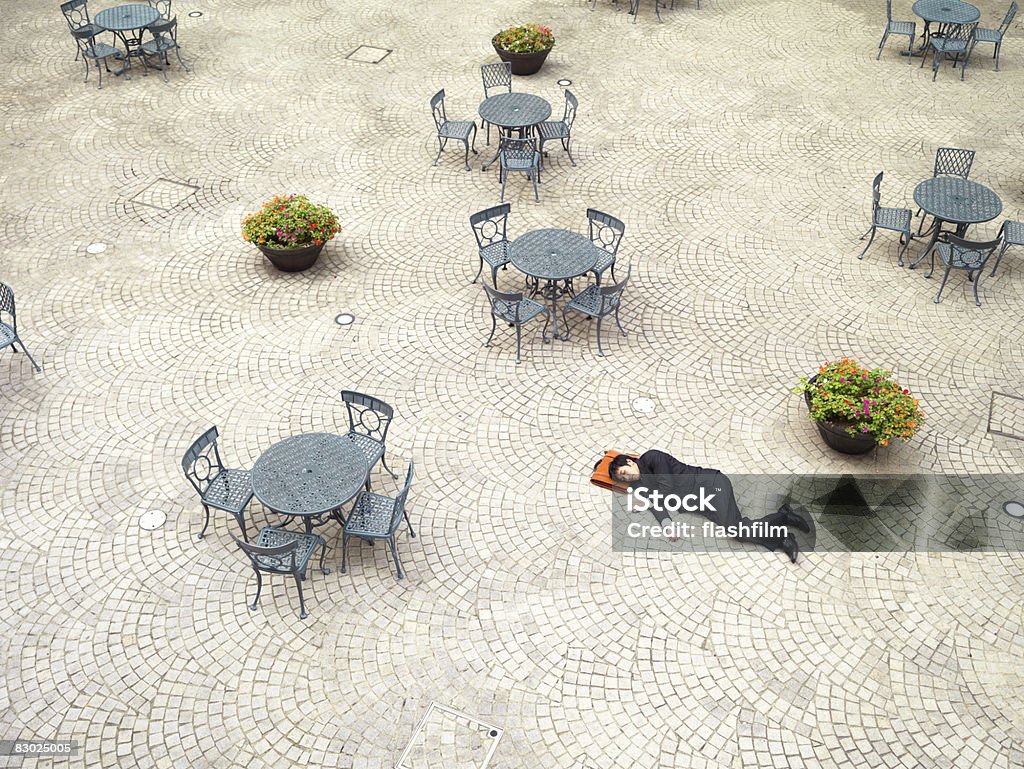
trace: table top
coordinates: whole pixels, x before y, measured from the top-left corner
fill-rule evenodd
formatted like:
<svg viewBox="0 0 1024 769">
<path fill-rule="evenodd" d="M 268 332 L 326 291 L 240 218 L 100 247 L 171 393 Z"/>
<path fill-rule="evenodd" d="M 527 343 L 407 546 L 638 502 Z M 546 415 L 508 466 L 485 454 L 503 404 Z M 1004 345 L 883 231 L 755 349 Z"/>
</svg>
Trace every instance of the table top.
<svg viewBox="0 0 1024 769">
<path fill-rule="evenodd" d="M 960 177 L 938 176 L 921 182 L 914 191 L 914 201 L 927 213 L 945 221 L 960 224 L 970 224 L 988 221 L 996 217 L 1001 213 L 1003 205 L 998 195 L 984 185 Z"/>
<path fill-rule="evenodd" d="M 980 17 L 980 11 L 976 6 L 957 0 L 917 0 L 912 7 L 913 13 L 928 22 L 949 23 L 971 23 L 977 21 Z"/>
<path fill-rule="evenodd" d="M 484 120 L 496 126 L 507 128 L 516 128 L 536 125 L 548 119 L 551 114 L 551 106 L 544 98 L 526 93 L 513 92 L 497 94 L 486 99 L 480 104 L 478 112 Z"/>
<path fill-rule="evenodd" d="M 366 481 L 369 470 L 364 454 L 345 436 L 326 433 L 308 433 L 291 437 L 274 444 L 262 454 L 252 468 L 251 477 L 254 494 L 262 503 L 275 512 L 288 515 L 309 516 L 325 513 L 342 505 L 354 497 Z"/>
<path fill-rule="evenodd" d="M 541 229 L 525 233 L 511 243 L 509 253 L 512 264 L 528 276 L 546 280 L 565 280 L 583 275 L 595 267 L 599 251 L 586 236 L 565 229 Z"/>
<path fill-rule="evenodd" d="M 159 19 L 160 15 L 156 9 L 148 5 L 138 4 L 130 4 L 102 10 L 94 16 L 93 22 L 104 29 L 111 31 L 125 31 L 139 29 L 146 27 Z"/>
</svg>

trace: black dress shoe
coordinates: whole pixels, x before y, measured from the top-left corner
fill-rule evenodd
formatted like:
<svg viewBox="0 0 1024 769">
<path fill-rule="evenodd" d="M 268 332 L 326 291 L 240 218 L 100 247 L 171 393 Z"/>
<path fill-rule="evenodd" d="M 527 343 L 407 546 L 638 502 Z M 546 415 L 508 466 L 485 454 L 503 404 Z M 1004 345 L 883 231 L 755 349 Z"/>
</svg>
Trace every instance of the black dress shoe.
<svg viewBox="0 0 1024 769">
<path fill-rule="evenodd" d="M 810 527 L 806 519 L 792 510 L 787 502 L 780 507 L 777 514 L 782 522 L 788 526 L 792 526 L 806 533 L 810 533 Z"/>
<path fill-rule="evenodd" d="M 792 563 L 796 563 L 799 551 L 797 542 L 791 535 L 787 534 L 782 540 L 780 546 L 784 553 L 789 556 Z"/>
</svg>

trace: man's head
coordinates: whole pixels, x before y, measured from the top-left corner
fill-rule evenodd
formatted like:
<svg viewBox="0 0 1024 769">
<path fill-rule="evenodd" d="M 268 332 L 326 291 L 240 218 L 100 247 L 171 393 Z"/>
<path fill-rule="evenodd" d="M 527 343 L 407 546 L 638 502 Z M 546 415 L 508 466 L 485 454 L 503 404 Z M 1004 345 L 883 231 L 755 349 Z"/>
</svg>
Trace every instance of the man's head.
<svg viewBox="0 0 1024 769">
<path fill-rule="evenodd" d="M 640 470 L 635 460 L 628 456 L 623 454 L 618 454 L 611 462 L 608 469 L 610 477 L 615 481 L 624 482 L 632 482 L 640 479 Z"/>
</svg>

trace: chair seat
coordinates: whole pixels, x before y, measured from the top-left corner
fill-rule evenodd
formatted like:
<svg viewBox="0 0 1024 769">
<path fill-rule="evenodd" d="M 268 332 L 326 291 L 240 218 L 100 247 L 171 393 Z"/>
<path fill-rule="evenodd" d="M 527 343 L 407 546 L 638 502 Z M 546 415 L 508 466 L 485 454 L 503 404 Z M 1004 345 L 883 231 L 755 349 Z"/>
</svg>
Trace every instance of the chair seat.
<svg viewBox="0 0 1024 769">
<path fill-rule="evenodd" d="M 544 139 L 559 139 L 569 137 L 569 130 L 564 121 L 548 121 L 542 122 L 539 126 L 540 136 Z"/>
<path fill-rule="evenodd" d="M 987 252 L 971 250 L 958 249 L 954 252 L 949 243 L 940 243 L 935 246 L 944 264 L 954 269 L 976 270 L 983 267 L 987 256 Z"/>
<path fill-rule="evenodd" d="M 912 21 L 894 21 L 888 21 L 887 31 L 891 34 L 914 36 L 916 31 L 916 23 Z"/>
<path fill-rule="evenodd" d="M 467 140 L 475 126 L 474 121 L 446 121 L 442 126 L 440 130 L 439 135 L 443 138 L 463 139 Z"/>
<path fill-rule="evenodd" d="M 12 327 L 6 323 L 0 322 L 0 348 L 4 348 L 11 345 L 16 338 Z"/>
<path fill-rule="evenodd" d="M 599 252 L 595 265 L 592 271 L 599 275 L 615 264 L 615 256 L 602 249 L 597 249 Z"/>
<path fill-rule="evenodd" d="M 323 539 L 318 535 L 273 528 L 265 526 L 260 532 L 255 545 L 262 547 L 272 547 L 299 542 L 295 555 L 296 568 L 301 572 L 305 572 L 308 563 L 316 547 L 323 543 Z M 290 569 L 282 567 L 278 558 L 258 555 L 254 557 L 262 569 L 279 573 L 291 573 Z"/>
<path fill-rule="evenodd" d="M 910 232 L 911 227 L 912 213 L 909 209 L 879 207 L 876 213 L 875 220 L 875 226 L 883 228 L 893 230 L 900 232 Z"/>
<path fill-rule="evenodd" d="M 597 286 L 591 285 L 575 297 L 566 305 L 568 309 L 575 310 L 591 316 L 600 316 L 599 310 L 601 305 L 601 297 Z"/>
<path fill-rule="evenodd" d="M 956 54 L 962 53 L 966 50 L 967 42 L 963 40 L 953 39 L 933 36 L 929 41 L 929 45 L 939 52 Z"/>
<path fill-rule="evenodd" d="M 106 29 L 94 23 L 90 22 L 75 28 L 75 31 L 80 33 L 84 32 L 89 36 L 93 36 L 101 34 L 107 31 Z"/>
<path fill-rule="evenodd" d="M 201 498 L 204 504 L 236 515 L 244 510 L 251 500 L 253 495 L 250 470 L 225 469 L 212 480 Z"/>
<path fill-rule="evenodd" d="M 385 537 L 390 534 L 391 521 L 394 510 L 394 499 L 366 491 L 359 494 L 345 525 L 344 530 L 346 534 L 358 536 Z"/>
<path fill-rule="evenodd" d="M 979 28 L 976 28 L 975 37 L 978 42 L 986 42 L 997 43 L 1001 41 L 1002 35 L 999 29 Z"/>
<path fill-rule="evenodd" d="M 510 258 L 508 248 L 508 241 L 499 241 L 488 245 L 480 249 L 480 255 L 488 265 L 493 268 L 502 267 L 510 262 Z"/>
<path fill-rule="evenodd" d="M 94 44 L 84 48 L 83 55 L 92 59 L 101 59 L 113 56 L 119 56 L 123 54 L 119 49 L 106 43 L 94 42 Z"/>
<path fill-rule="evenodd" d="M 344 436 L 359 449 L 366 459 L 368 466 L 372 468 L 383 456 L 385 452 L 385 446 L 379 441 L 367 435 L 354 432 L 349 432 Z"/>
<path fill-rule="evenodd" d="M 529 298 L 523 297 L 518 303 L 509 301 L 497 300 L 495 303 L 495 314 L 510 323 L 514 321 L 517 303 L 519 306 L 519 313 L 520 323 L 524 323 L 534 318 L 546 310 L 545 306 Z"/>
<path fill-rule="evenodd" d="M 1024 222 L 1011 220 L 1006 220 L 1004 227 L 1004 243 L 1011 245 L 1024 245 Z"/>
<path fill-rule="evenodd" d="M 141 50 L 145 53 L 151 55 L 158 55 L 172 50 L 178 46 L 172 38 L 161 36 L 147 41 L 141 45 Z"/>
</svg>

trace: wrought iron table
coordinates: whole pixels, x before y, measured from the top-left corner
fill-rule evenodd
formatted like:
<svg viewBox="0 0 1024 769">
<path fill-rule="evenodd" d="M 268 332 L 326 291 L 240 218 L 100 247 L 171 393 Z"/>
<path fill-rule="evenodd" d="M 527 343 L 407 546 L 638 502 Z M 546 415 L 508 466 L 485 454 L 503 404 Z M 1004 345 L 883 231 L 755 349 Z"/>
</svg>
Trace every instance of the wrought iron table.
<svg viewBox="0 0 1024 769">
<path fill-rule="evenodd" d="M 925 180 L 916 187 L 913 195 L 915 203 L 927 214 L 934 217 L 931 240 L 918 258 L 910 263 L 910 268 L 914 268 L 930 251 L 937 241 L 944 223 L 956 224 L 955 235 L 963 238 L 969 225 L 989 221 L 995 218 L 1001 213 L 1003 205 L 999 196 L 986 186 L 970 180 L 957 177 L 938 176 Z"/>
<path fill-rule="evenodd" d="M 497 94 L 486 99 L 479 105 L 478 112 L 481 118 L 499 129 L 499 134 L 509 135 L 515 130 L 522 136 L 529 130 L 548 119 L 552 111 L 551 104 L 541 97 L 526 93 L 511 92 Z M 484 172 L 498 157 L 497 151 L 495 156 L 481 167 Z"/>
<path fill-rule="evenodd" d="M 975 6 L 960 0 L 917 0 L 912 7 L 913 13 L 924 20 L 924 28 L 921 47 L 913 55 L 922 55 L 928 46 L 930 23 L 944 24 L 965 24 L 977 21 L 980 17 L 980 10 Z"/>
<path fill-rule="evenodd" d="M 121 70 L 112 73 L 116 75 L 125 74 L 126 81 L 131 79 L 129 74 L 131 57 L 143 55 L 140 48 L 142 31 L 148 26 L 160 19 L 160 14 L 153 6 L 140 4 L 130 4 L 103 10 L 95 15 L 93 22 L 98 26 L 115 34 L 125 46 L 125 63 Z M 139 36 L 128 35 L 137 31 Z"/>
<path fill-rule="evenodd" d="M 254 495 L 272 511 L 285 515 L 304 518 L 306 532 L 310 533 L 314 525 L 322 525 L 328 516 L 355 496 L 366 482 L 370 469 L 363 453 L 345 436 L 326 433 L 309 433 L 291 437 L 274 444 L 261 455 L 252 468 L 251 477 Z"/>
<path fill-rule="evenodd" d="M 515 239 L 510 245 L 509 252 L 511 263 L 524 274 L 536 280 L 532 295 L 539 295 L 549 301 L 551 312 L 543 330 L 543 341 L 547 344 L 547 328 L 550 323 L 553 328 L 553 338 L 565 340 L 567 335 L 559 336 L 557 321 L 557 299 L 566 294 L 574 295 L 571 279 L 582 276 L 593 269 L 600 252 L 587 237 L 572 231 L 560 229 L 542 229 L 528 232 Z"/>
</svg>

